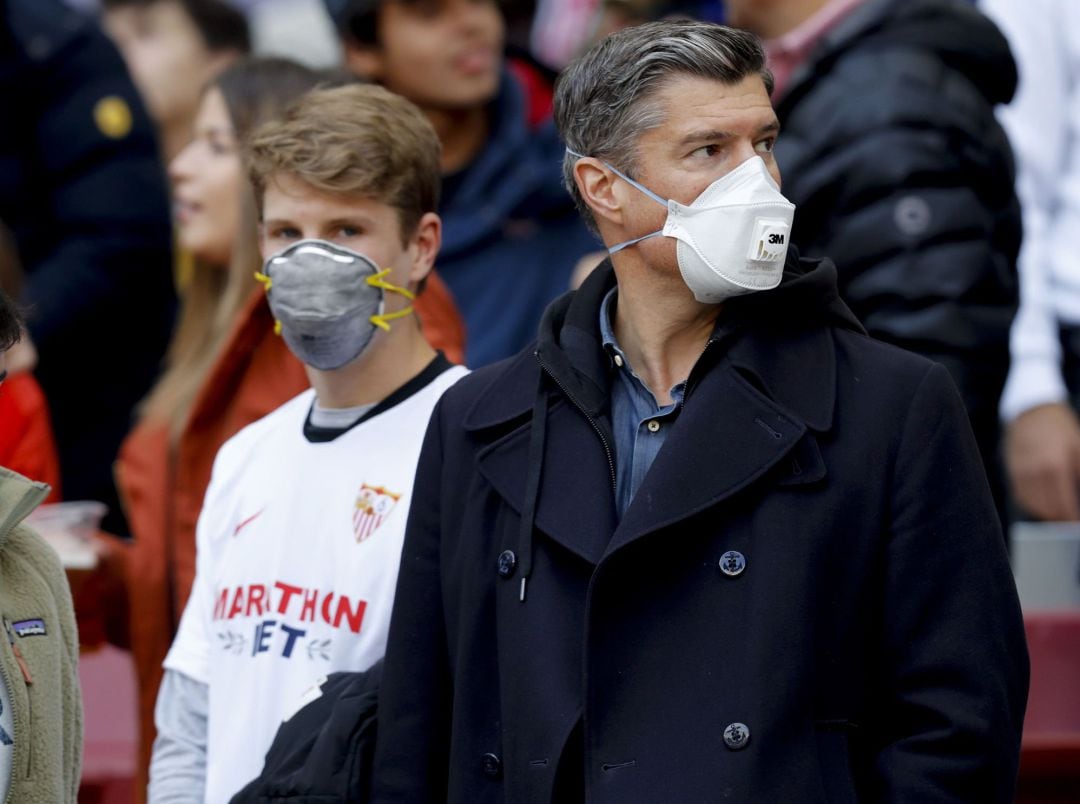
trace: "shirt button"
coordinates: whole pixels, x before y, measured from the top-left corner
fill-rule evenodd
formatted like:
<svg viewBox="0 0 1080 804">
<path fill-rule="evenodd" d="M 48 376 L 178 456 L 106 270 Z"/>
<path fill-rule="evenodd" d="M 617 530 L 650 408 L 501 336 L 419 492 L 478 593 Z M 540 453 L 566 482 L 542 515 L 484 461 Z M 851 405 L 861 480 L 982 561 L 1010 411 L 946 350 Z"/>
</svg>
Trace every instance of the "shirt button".
<svg viewBox="0 0 1080 804">
<path fill-rule="evenodd" d="M 737 577 L 742 574 L 746 566 L 746 560 L 744 555 L 737 551 L 727 551 L 720 557 L 719 566 L 722 573 L 729 577 Z"/>
<path fill-rule="evenodd" d="M 616 353 L 613 357 L 613 361 L 616 366 L 621 368 L 624 364 L 624 360 L 623 360 L 622 356 Z"/>
<path fill-rule="evenodd" d="M 504 550 L 498 557 L 497 567 L 499 576 L 505 579 L 511 577 L 515 571 L 517 560 L 514 552 L 510 550 Z"/>
<path fill-rule="evenodd" d="M 481 758 L 481 768 L 484 775 L 492 779 L 498 778 L 501 774 L 501 761 L 498 756 L 493 753 L 484 753 Z"/>
<path fill-rule="evenodd" d="M 750 733 L 748 727 L 744 724 L 736 722 L 728 725 L 724 731 L 723 737 L 725 745 L 732 751 L 744 749 L 748 744 L 750 739 Z"/>
<path fill-rule="evenodd" d="M 655 433 L 659 431 L 661 426 L 659 421 L 655 419 L 647 421 L 647 427 L 650 432 Z"/>
</svg>

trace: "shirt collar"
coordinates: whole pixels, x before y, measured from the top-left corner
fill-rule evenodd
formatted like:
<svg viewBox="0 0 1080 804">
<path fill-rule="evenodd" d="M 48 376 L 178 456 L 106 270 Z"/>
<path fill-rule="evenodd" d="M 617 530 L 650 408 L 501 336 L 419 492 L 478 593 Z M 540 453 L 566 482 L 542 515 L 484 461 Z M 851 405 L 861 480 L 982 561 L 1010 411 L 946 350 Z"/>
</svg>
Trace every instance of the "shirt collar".
<svg viewBox="0 0 1080 804">
<path fill-rule="evenodd" d="M 807 58 L 821 39 L 864 0 L 830 0 L 824 6 L 794 29 L 780 36 L 763 42 L 763 46 L 766 52 L 769 66 L 774 75 L 774 99 L 782 95 L 792 74 Z"/>
<path fill-rule="evenodd" d="M 619 354 L 625 362 L 625 357 L 618 345 L 614 333 L 612 319 L 612 312 L 618 289 L 616 284 L 604 296 L 600 307 L 599 322 L 602 344 L 609 353 L 613 351 Z"/>
<path fill-rule="evenodd" d="M 602 345 L 613 365 L 619 368 L 624 372 L 624 376 L 628 376 L 639 390 L 650 398 L 656 408 L 665 411 L 669 408 L 661 408 L 654 398 L 652 393 L 634 371 L 622 350 L 617 343 L 613 328 L 612 309 L 617 298 L 617 284 L 605 294 L 600 307 L 599 323 Z M 674 385 L 669 392 L 675 401 L 673 406 L 681 405 L 685 391 L 686 380 L 682 380 Z"/>
</svg>

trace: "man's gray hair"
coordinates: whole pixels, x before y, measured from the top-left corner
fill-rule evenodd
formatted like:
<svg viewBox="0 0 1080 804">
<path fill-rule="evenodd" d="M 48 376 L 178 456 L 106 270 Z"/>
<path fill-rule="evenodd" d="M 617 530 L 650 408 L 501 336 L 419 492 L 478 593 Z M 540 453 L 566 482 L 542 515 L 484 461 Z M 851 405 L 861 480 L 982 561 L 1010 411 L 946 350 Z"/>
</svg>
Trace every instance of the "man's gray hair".
<svg viewBox="0 0 1080 804">
<path fill-rule="evenodd" d="M 605 37 L 567 67 L 557 82 L 554 100 L 555 121 L 565 144 L 574 152 L 604 160 L 634 178 L 636 173 L 636 141 L 642 133 L 663 123 L 662 110 L 651 100 L 672 76 L 687 75 L 711 79 L 734 85 L 749 76 L 759 75 L 771 95 L 774 80 L 765 66 L 765 55 L 759 40 L 751 33 L 711 23 L 686 20 L 666 20 L 627 28 Z M 596 230 L 595 219 L 576 187 L 572 172 L 578 157 L 566 153 L 563 164 L 563 181 L 589 226 Z"/>
</svg>

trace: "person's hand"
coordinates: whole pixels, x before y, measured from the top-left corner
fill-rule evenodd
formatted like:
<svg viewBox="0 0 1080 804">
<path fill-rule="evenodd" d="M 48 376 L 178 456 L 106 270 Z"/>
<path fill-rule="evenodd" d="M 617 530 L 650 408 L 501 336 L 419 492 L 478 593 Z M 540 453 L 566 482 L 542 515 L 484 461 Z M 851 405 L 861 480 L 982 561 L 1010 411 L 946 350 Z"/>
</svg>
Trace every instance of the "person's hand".
<svg viewBox="0 0 1080 804">
<path fill-rule="evenodd" d="M 38 360 L 38 353 L 28 333 L 24 330 L 21 339 L 6 352 L 7 364 L 7 370 L 11 376 L 23 372 L 31 372 L 36 368 Z"/>
<path fill-rule="evenodd" d="M 1031 516 L 1047 521 L 1080 521 L 1080 420 L 1066 403 L 1040 405 L 1023 413 L 1007 426 L 1005 458 L 1013 493 L 1018 504 Z"/>
</svg>

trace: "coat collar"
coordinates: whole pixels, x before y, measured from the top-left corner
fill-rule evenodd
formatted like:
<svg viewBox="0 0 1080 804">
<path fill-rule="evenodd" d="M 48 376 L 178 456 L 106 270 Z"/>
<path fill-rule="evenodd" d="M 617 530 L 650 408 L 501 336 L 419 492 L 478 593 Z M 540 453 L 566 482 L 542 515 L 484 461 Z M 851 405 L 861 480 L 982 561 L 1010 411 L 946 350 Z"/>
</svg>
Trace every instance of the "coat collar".
<svg viewBox="0 0 1080 804">
<path fill-rule="evenodd" d="M 464 428 L 480 440 L 491 439 L 478 453 L 479 470 L 516 511 L 522 512 L 529 458 L 528 420 L 545 370 L 548 374 L 548 430 L 535 523 L 540 530 L 570 551 L 593 564 L 633 540 L 723 501 L 772 472 L 781 486 L 815 482 L 826 475 L 814 435 L 831 429 L 836 396 L 837 366 L 831 324 L 859 330 L 859 325 L 835 296 L 835 270 L 830 263 L 796 264 L 790 266 L 786 293 L 762 294 L 733 305 L 693 374 L 684 409 L 622 521 L 617 523 L 605 442 L 613 450 L 606 410 L 611 369 L 601 346 L 597 323 L 600 300 L 615 280 L 609 267 L 601 270 L 575 294 L 557 301 L 545 315 L 545 326 L 537 345 L 497 368 L 464 417 Z"/>
<path fill-rule="evenodd" d="M 833 420 L 836 391 L 836 357 L 833 337 L 829 329 L 819 328 L 794 335 L 780 331 L 756 330 L 737 339 L 726 354 L 731 366 L 760 391 L 763 396 L 789 415 L 805 424 L 808 429 L 818 432 L 830 430 Z"/>
<path fill-rule="evenodd" d="M 728 360 L 769 398 L 805 422 L 809 429 L 822 433 L 831 427 L 836 388 L 836 357 L 829 324 L 865 333 L 862 326 L 838 297 L 835 266 L 829 260 L 801 261 L 797 255 L 789 259 L 781 289 L 730 301 L 730 316 L 718 326 L 715 336 Z M 608 261 L 589 276 L 580 290 L 557 299 L 545 312 L 538 341 L 493 371 L 491 380 L 467 412 L 463 423 L 468 432 L 500 426 L 527 415 L 535 398 L 541 361 L 554 372 L 558 385 L 594 416 L 603 416 L 607 404 L 612 368 L 602 345 L 597 323 L 601 301 L 616 280 Z"/>
<path fill-rule="evenodd" d="M 7 538 L 8 534 L 26 518 L 48 495 L 50 488 L 47 484 L 33 481 L 5 468 L 0 467 L 0 546 Z"/>
</svg>

